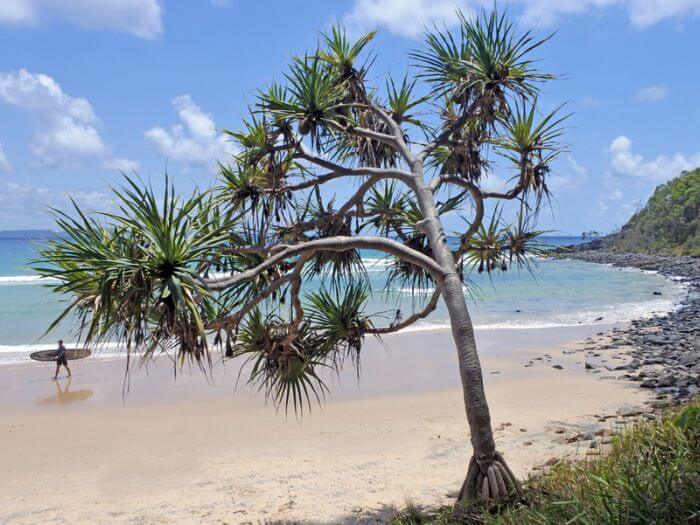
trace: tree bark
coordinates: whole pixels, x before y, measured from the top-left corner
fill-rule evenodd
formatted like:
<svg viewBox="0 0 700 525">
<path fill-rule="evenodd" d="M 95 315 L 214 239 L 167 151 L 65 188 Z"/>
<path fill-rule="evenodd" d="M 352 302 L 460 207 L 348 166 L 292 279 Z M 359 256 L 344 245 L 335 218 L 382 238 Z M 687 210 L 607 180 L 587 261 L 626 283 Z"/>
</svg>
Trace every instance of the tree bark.
<svg viewBox="0 0 700 525">
<path fill-rule="evenodd" d="M 415 189 L 418 202 L 424 218 L 422 229 L 428 238 L 436 261 L 444 271 L 444 278 L 438 283 L 450 318 L 452 334 L 456 346 L 465 407 L 473 451 L 466 477 L 459 494 L 458 503 L 476 497 L 488 499 L 504 497 L 520 493 L 520 488 L 517 480 L 505 463 L 501 455 L 496 452 L 489 411 L 483 385 L 483 376 L 476 348 L 473 326 L 467 307 L 461 280 L 458 274 L 452 252 L 448 245 L 444 229 L 435 203 L 433 191 L 424 182 L 422 161 L 418 160 L 412 164 L 412 170 L 415 175 Z"/>
</svg>

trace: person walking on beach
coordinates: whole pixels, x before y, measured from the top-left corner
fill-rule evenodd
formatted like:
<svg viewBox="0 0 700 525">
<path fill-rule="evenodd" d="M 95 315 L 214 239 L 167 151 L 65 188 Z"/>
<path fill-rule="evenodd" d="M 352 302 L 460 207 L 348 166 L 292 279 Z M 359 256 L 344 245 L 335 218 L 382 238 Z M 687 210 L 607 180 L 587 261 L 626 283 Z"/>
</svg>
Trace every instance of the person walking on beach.
<svg viewBox="0 0 700 525">
<path fill-rule="evenodd" d="M 68 373 L 68 377 L 71 377 L 71 371 L 68 366 L 68 362 L 66 356 L 66 349 L 64 345 L 62 340 L 58 340 L 58 351 L 56 363 L 56 370 L 53 379 L 57 381 L 58 374 L 61 366 L 64 366 Z"/>
</svg>

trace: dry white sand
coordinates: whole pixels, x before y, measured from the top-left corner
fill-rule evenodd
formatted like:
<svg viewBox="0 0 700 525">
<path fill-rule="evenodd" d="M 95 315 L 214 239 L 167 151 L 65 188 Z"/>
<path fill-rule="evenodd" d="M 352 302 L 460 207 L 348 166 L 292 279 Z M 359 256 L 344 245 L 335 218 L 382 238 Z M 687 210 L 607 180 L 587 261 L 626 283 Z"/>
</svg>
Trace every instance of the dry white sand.
<svg viewBox="0 0 700 525">
<path fill-rule="evenodd" d="M 386 339 L 388 350 L 371 341 L 363 352 L 361 381 L 358 387 L 352 371 L 345 374 L 327 404 L 299 421 L 264 406 L 263 400 L 240 384 L 234 396 L 232 367 L 217 375 L 215 386 L 208 386 L 199 375 L 183 375 L 174 383 L 171 369 L 162 361 L 148 373 L 134 373 L 127 401 L 122 403 L 123 362 L 115 361 L 74 362 L 74 379 L 57 383 L 45 380 L 52 370 L 43 364 L 0 368 L 0 523 L 256 523 L 268 520 L 293 520 L 336 523 L 381 515 L 391 505 L 444 502 L 461 485 L 470 450 L 453 346 L 448 332 L 400 334 Z M 490 331 L 478 334 L 498 448 L 521 477 L 548 458 L 573 451 L 572 445 L 554 445 L 551 426 L 563 426 L 570 432 L 590 426 L 595 414 L 610 413 L 623 404 L 640 404 L 646 397 L 641 390 L 621 382 L 601 380 L 583 369 L 581 354 L 563 355 L 563 342 L 590 335 L 592 328 Z M 525 369 L 524 365 L 529 359 L 546 354 L 553 356 Z M 558 362 L 563 370 L 551 368 Z"/>
</svg>

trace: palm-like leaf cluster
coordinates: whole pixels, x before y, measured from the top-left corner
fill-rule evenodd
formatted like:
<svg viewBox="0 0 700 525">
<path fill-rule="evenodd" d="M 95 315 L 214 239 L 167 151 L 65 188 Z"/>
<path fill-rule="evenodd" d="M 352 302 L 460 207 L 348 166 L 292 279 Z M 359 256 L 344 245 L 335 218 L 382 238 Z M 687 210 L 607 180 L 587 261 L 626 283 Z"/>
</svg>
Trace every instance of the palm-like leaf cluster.
<svg viewBox="0 0 700 525">
<path fill-rule="evenodd" d="M 296 123 L 300 134 L 304 136 L 309 135 L 312 145 L 321 148 L 323 135 L 352 123 L 350 114 L 351 102 L 344 101 L 345 83 L 339 83 L 330 73 L 329 64 L 317 55 L 294 58 L 289 72 L 286 76 L 288 83 L 282 96 L 274 89 L 260 94 L 260 108 L 265 112 L 275 115 L 279 120 Z"/>
<path fill-rule="evenodd" d="M 485 272 L 490 273 L 497 270 L 506 271 L 513 264 L 520 268 L 530 269 L 532 262 L 539 258 L 546 257 L 552 254 L 551 247 L 541 242 L 538 238 L 545 232 L 533 229 L 523 212 L 518 213 L 517 221 L 513 224 L 507 224 L 502 220 L 502 210 L 496 209 L 487 225 L 482 225 L 476 233 L 472 236 L 461 257 L 461 264 L 480 273 Z"/>
<path fill-rule="evenodd" d="M 209 356 L 203 318 L 198 303 L 207 294 L 197 270 L 216 255 L 227 238 L 225 227 L 206 217 L 206 210 L 201 209 L 206 192 L 179 203 L 172 187 L 168 183 L 162 201 L 158 202 L 152 189 L 127 179 L 127 185 L 114 192 L 120 203 L 120 212 L 102 217 L 111 224 L 105 226 L 96 218 L 87 217 L 76 207 L 77 219 L 57 211 L 57 222 L 66 236 L 51 243 L 41 251 L 42 259 L 36 269 L 41 275 L 58 279 L 55 291 L 68 294 L 73 298 L 60 318 L 76 312 L 87 342 L 95 342 L 113 338 L 125 342 L 128 349 L 138 349 L 148 356 L 160 349 L 177 348 L 181 357 L 191 357 L 200 362 Z"/>
<path fill-rule="evenodd" d="M 241 326 L 236 343 L 235 356 L 242 356 L 250 367 L 249 382 L 265 392 L 266 396 L 273 401 L 276 407 L 284 406 L 285 410 L 289 410 L 291 402 L 296 413 L 303 413 L 304 404 L 310 407 L 312 397 L 320 403 L 327 388 L 317 373 L 317 367 L 323 366 L 323 341 L 304 324 L 293 331 L 275 314 L 265 314 L 259 309 L 255 309 Z"/>
<path fill-rule="evenodd" d="M 515 103 L 515 108 L 504 122 L 504 127 L 507 132 L 504 136 L 493 141 L 496 147 L 503 152 L 503 156 L 522 172 L 523 183 L 527 192 L 531 191 L 537 194 L 548 194 L 546 176 L 549 172 L 551 164 L 563 150 L 563 146 L 559 142 L 560 137 L 565 133 L 561 125 L 570 115 L 559 115 L 560 108 L 538 118 L 535 104 L 528 106 L 523 103 Z"/>
<path fill-rule="evenodd" d="M 441 97 L 444 101 L 441 130 L 450 130 L 448 142 L 432 150 L 429 166 L 444 174 L 457 175 L 472 182 L 478 182 L 490 163 L 485 156 L 488 146 L 495 144 L 501 146 L 495 152 L 514 162 L 518 170 L 524 172 L 525 186 L 536 194 L 539 202 L 541 195 L 547 193 L 545 177 L 561 146 L 552 142 L 564 132 L 560 126 L 566 117 L 560 118 L 554 112 L 542 118 L 539 123 L 534 123 L 539 83 L 554 77 L 537 70 L 531 54 L 551 37 L 537 39 L 529 30 L 520 34 L 504 14 L 495 11 L 470 19 L 460 12 L 460 28 L 456 35 L 444 29 L 435 28 L 426 35 L 424 49 L 413 53 L 413 58 L 421 68 L 421 75 L 429 84 L 434 97 Z"/>
<path fill-rule="evenodd" d="M 517 33 L 513 22 L 509 21 L 505 13 L 499 14 L 496 10 L 470 20 L 464 13 L 459 12 L 460 26 L 458 35 L 436 28 L 425 35 L 426 48 L 411 55 L 421 67 L 421 76 L 430 83 L 434 96 L 445 96 L 464 107 L 476 103 L 484 118 L 493 122 L 498 112 L 507 112 L 507 92 L 522 97 L 534 96 L 537 92 L 536 82 L 554 78 L 550 75 L 537 71 L 530 56 L 531 52 L 543 44 L 549 37 L 537 40 L 529 30 L 521 34 Z"/>
<path fill-rule="evenodd" d="M 286 411 L 291 406 L 300 414 L 306 405 L 309 409 L 312 398 L 320 403 L 327 389 L 322 377 L 322 370 L 338 371 L 349 357 L 355 365 L 359 367 L 359 356 L 365 333 L 373 326 L 369 317 L 363 312 L 370 292 L 361 284 L 351 284 L 341 291 L 338 287 L 332 292 L 322 289 L 307 296 L 308 318 L 298 324 L 285 322 L 284 318 L 273 312 L 264 313 L 261 309 L 255 309 L 241 326 L 236 341 L 234 356 L 243 356 L 251 367 L 249 381 L 265 392 L 277 407 L 284 406 Z"/>
</svg>

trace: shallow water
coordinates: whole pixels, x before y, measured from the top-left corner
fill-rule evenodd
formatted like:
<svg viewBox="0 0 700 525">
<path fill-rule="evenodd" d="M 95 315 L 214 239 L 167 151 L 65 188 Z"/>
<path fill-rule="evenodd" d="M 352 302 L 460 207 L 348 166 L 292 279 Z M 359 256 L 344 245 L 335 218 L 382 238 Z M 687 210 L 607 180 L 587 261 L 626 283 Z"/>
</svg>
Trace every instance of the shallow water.
<svg viewBox="0 0 700 525">
<path fill-rule="evenodd" d="M 531 272 L 514 270 L 492 275 L 473 273 L 465 289 L 476 328 L 481 330 L 498 329 L 542 328 L 624 322 L 673 309 L 684 290 L 684 286 L 654 273 L 570 260 L 539 260 Z M 55 339 L 75 340 L 68 325 L 64 324 L 48 337 L 41 339 L 45 329 L 65 306 L 32 271 L 29 262 L 35 255 L 37 242 L 21 239 L 0 239 L 0 364 L 26 361 L 29 351 L 53 345 Z M 413 304 L 419 304 L 433 291 L 429 289 L 415 296 L 398 286 L 387 289 L 388 262 L 376 252 L 364 252 L 363 258 L 373 291 L 367 310 L 376 313 L 375 324 L 380 325 L 393 321 L 399 309 L 404 317 L 409 315 Z M 442 302 L 431 316 L 407 329 L 418 330 L 448 327 L 447 313 Z M 580 240 L 576 238 L 550 238 L 545 241 L 551 244 L 570 244 Z M 117 346 L 108 346 L 97 355 L 112 357 L 121 353 Z M 310 283 L 311 289 L 319 286 L 319 279 Z M 662 291 L 663 295 L 653 295 L 657 291 Z"/>
</svg>

